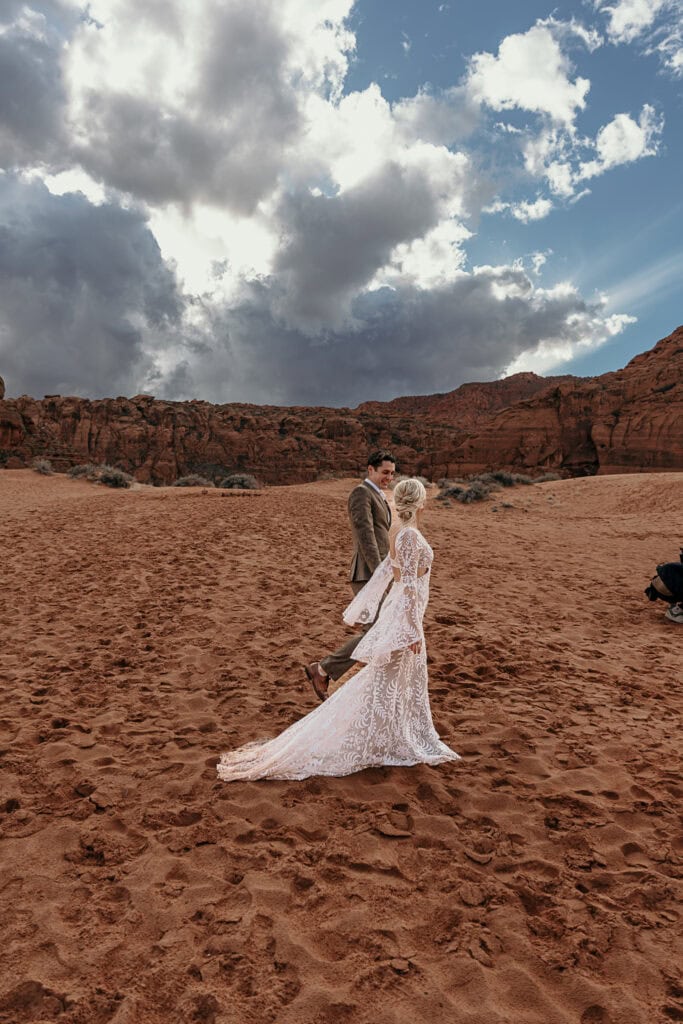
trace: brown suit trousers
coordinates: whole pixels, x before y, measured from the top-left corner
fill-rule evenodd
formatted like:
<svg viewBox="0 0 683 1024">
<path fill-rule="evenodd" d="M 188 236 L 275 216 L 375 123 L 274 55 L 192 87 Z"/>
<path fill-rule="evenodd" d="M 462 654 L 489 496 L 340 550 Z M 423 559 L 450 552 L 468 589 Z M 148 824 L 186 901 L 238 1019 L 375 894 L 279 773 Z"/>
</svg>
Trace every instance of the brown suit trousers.
<svg viewBox="0 0 683 1024">
<path fill-rule="evenodd" d="M 389 548 L 390 511 L 386 502 L 369 484 L 363 483 L 354 489 L 349 497 L 348 509 L 354 543 L 354 551 L 350 574 L 350 581 L 354 596 L 361 590 L 379 564 L 387 555 Z M 337 680 L 349 670 L 355 662 L 351 654 L 373 622 L 363 627 L 361 632 L 350 637 L 335 651 L 320 660 L 319 665 L 332 679 Z"/>
</svg>

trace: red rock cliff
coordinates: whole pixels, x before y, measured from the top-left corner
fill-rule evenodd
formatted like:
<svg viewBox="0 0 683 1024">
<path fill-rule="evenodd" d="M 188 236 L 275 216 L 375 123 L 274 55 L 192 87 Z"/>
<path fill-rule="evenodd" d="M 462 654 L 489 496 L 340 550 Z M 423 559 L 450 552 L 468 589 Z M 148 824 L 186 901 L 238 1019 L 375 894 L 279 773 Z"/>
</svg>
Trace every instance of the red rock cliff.
<svg viewBox="0 0 683 1024">
<path fill-rule="evenodd" d="M 327 471 L 355 474 L 363 470 L 368 449 L 386 445 L 396 454 L 403 472 L 424 474 L 433 479 L 506 466 L 529 471 L 550 469 L 573 474 L 683 468 L 683 327 L 634 360 L 623 370 L 593 378 L 542 378 L 526 373 L 490 383 L 465 385 L 448 394 L 399 398 L 389 403 L 365 403 L 354 410 L 157 401 L 150 396 L 96 400 L 51 395 L 40 401 L 28 397 L 0 400 L 0 465 L 27 466 L 33 457 L 44 454 L 61 470 L 81 461 L 108 462 L 129 470 L 142 482 L 167 483 L 189 472 L 198 472 L 216 478 L 236 469 L 252 473 L 266 483 L 292 483 L 310 480 Z"/>
<path fill-rule="evenodd" d="M 560 470 L 573 475 L 683 469 L 683 327 L 679 327 L 673 334 L 657 343 L 654 348 L 636 357 L 622 370 L 595 377 L 552 386 L 530 399 L 515 404 L 497 414 L 484 428 L 472 434 L 458 446 L 448 467 L 449 474 L 466 474 L 493 467 Z"/>
</svg>

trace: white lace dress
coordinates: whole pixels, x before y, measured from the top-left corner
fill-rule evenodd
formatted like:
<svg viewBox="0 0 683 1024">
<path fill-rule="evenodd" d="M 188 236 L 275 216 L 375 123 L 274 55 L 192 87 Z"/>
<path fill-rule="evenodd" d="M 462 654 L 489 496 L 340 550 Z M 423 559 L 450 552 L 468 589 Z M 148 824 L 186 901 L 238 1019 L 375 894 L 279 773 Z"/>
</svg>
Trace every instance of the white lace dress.
<svg viewBox="0 0 683 1024">
<path fill-rule="evenodd" d="M 354 659 L 367 664 L 319 706 L 275 738 L 255 742 L 223 754 L 217 767 L 218 778 L 227 781 L 269 778 L 300 779 L 315 775 L 344 776 L 371 766 L 429 764 L 460 759 L 458 755 L 440 740 L 432 722 L 428 694 L 427 661 L 422 622 L 429 595 L 429 576 L 434 552 L 417 528 L 405 527 L 397 533 L 395 567 L 400 570 L 401 579 L 394 582 L 391 561 L 388 555 L 343 614 L 348 625 L 372 622 L 389 583 L 391 587 L 375 624 L 369 629 L 354 651 Z M 407 648 L 418 640 L 422 642 L 421 654 L 416 655 Z"/>
</svg>

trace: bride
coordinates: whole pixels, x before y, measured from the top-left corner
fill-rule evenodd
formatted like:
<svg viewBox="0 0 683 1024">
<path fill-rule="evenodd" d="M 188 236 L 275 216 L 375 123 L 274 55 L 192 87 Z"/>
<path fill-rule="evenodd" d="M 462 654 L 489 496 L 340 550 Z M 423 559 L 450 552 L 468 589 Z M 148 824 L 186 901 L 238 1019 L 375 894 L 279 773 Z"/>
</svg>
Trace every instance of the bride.
<svg viewBox="0 0 683 1024">
<path fill-rule="evenodd" d="M 428 698 L 427 660 L 422 622 L 429 595 L 429 577 L 434 553 L 419 529 L 427 491 L 418 479 L 405 479 L 394 488 L 394 504 L 398 522 L 391 528 L 389 553 L 343 614 L 348 625 L 374 623 L 355 649 L 353 657 L 366 665 L 322 704 L 273 739 L 258 741 L 223 754 L 217 767 L 218 777 L 224 781 L 264 779 L 301 779 L 316 775 L 343 776 L 366 768 L 386 765 L 407 766 L 421 763 L 436 764 L 460 757 L 441 741 L 433 725 Z M 377 617 L 377 610 L 390 583 L 390 589 Z"/>
</svg>

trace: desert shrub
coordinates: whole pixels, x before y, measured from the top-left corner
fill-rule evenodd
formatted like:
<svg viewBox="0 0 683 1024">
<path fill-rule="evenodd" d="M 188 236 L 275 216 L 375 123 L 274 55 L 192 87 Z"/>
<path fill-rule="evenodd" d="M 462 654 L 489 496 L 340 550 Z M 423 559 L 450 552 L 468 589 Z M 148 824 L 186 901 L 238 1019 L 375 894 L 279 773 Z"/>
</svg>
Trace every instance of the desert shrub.
<svg viewBox="0 0 683 1024">
<path fill-rule="evenodd" d="M 37 472 L 44 475 L 49 475 L 53 474 L 53 468 L 51 462 L 45 458 L 35 458 L 32 462 L 32 468 Z"/>
<path fill-rule="evenodd" d="M 487 484 L 480 480 L 475 479 L 459 498 L 461 502 L 466 504 L 487 499 L 492 488 Z"/>
<path fill-rule="evenodd" d="M 459 484 L 455 484 L 441 492 L 439 496 L 442 500 L 453 499 L 461 503 L 468 504 L 472 503 L 476 501 L 486 500 L 489 496 L 491 488 L 479 480 L 473 480 L 469 486 L 464 486 Z"/>
<path fill-rule="evenodd" d="M 534 483 L 535 479 L 529 475 L 516 473 L 513 474 L 514 484 L 525 485 L 530 485 Z"/>
<path fill-rule="evenodd" d="M 515 485 L 515 475 L 509 472 L 502 470 L 496 470 L 489 474 L 494 481 L 503 487 L 511 487 Z"/>
<path fill-rule="evenodd" d="M 534 483 L 538 483 L 556 481 L 563 479 L 558 473 L 552 472 L 546 472 L 539 477 L 535 478 Z"/>
<path fill-rule="evenodd" d="M 197 474 L 190 474 L 177 479 L 173 482 L 172 486 L 177 487 L 214 487 L 214 483 L 210 480 Z"/>
<path fill-rule="evenodd" d="M 129 474 L 118 468 L 106 464 L 96 467 L 96 474 L 95 479 L 100 483 L 113 488 L 128 488 L 132 485 L 133 479 Z"/>
<path fill-rule="evenodd" d="M 499 481 L 497 481 L 493 473 L 487 472 L 471 477 L 469 481 L 470 486 L 479 485 L 486 488 L 490 491 L 500 489 L 501 485 Z"/>
<path fill-rule="evenodd" d="M 253 475 L 246 473 L 233 473 L 224 477 L 219 481 L 218 486 L 224 489 L 258 489 L 259 485 L 256 479 Z"/>
<path fill-rule="evenodd" d="M 70 478 L 77 479 L 81 478 L 96 479 L 98 474 L 98 467 L 92 463 L 86 463 L 73 466 L 69 469 L 67 474 Z"/>
</svg>

